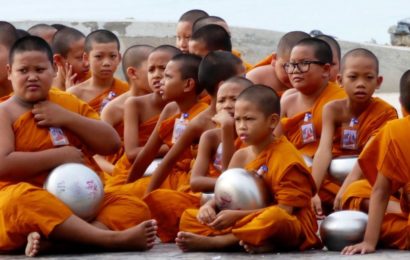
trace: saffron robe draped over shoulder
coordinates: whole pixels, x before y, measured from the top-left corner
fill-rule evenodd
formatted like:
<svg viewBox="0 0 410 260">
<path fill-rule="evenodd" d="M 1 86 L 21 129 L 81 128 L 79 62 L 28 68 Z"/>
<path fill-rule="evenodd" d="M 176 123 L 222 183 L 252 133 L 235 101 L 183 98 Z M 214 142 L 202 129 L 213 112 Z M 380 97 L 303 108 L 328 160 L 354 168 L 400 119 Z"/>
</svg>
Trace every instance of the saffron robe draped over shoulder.
<svg viewBox="0 0 410 260">
<path fill-rule="evenodd" d="M 346 155 L 355 153 L 360 154 L 371 137 L 375 136 L 386 123 L 391 120 L 397 119 L 397 111 L 390 105 L 384 101 L 378 98 L 374 98 L 368 108 L 362 113 L 358 119 L 358 123 L 357 127 L 358 133 L 358 139 L 357 141 L 358 147 L 357 151 L 343 150 L 340 147 L 340 140 L 341 132 L 340 128 L 337 129 L 333 154 L 337 156 L 342 155 Z M 368 181 L 364 179 L 351 183 L 347 188 L 342 198 L 342 207 L 346 209 L 360 210 L 360 206 L 365 199 L 369 199 L 372 188 Z M 391 200 L 396 200 L 392 196 Z"/>
<path fill-rule="evenodd" d="M 396 193 L 400 188 L 402 194 L 401 198 L 402 214 L 387 213 L 384 217 L 380 234 L 379 245 L 386 248 L 410 249 L 409 222 L 408 197 L 410 191 L 409 187 L 410 181 L 410 157 L 408 156 L 410 149 L 410 143 L 408 140 L 408 134 L 410 130 L 410 116 L 404 118 L 390 121 L 381 130 L 364 149 L 359 159 L 359 163 L 367 180 L 368 180 L 372 186 L 375 182 L 378 174 L 381 174 L 391 182 L 392 188 L 392 193 Z"/>
<path fill-rule="evenodd" d="M 113 85 L 105 90 L 99 95 L 87 103 L 93 108 L 93 109 L 99 113 L 101 112 L 102 108 L 102 107 L 107 104 L 103 104 L 105 99 L 109 99 L 105 102 L 108 102 L 114 98 L 128 91 L 129 89 L 128 83 L 125 82 L 116 78 L 114 78 L 114 80 Z M 108 97 L 110 96 L 110 92 L 114 93 L 114 97 Z"/>
<path fill-rule="evenodd" d="M 282 118 L 281 121 L 282 127 L 284 134 L 296 147 L 303 154 L 313 158 L 314 154 L 315 154 L 319 144 L 320 137 L 322 130 L 322 114 L 324 105 L 333 100 L 345 98 L 347 93 L 337 84 L 333 82 L 329 82 L 328 85 L 317 99 L 315 103 L 310 110 L 302 112 L 290 118 Z M 332 205 L 335 197 L 340 187 L 336 182 L 328 178 L 323 181 L 321 189 L 318 192 L 322 202 Z M 316 137 L 316 141 L 304 145 L 301 132 L 301 126 L 304 122 L 305 113 L 311 113 L 312 117 L 312 121 Z"/>
<path fill-rule="evenodd" d="M 56 226 L 62 223 L 73 214 L 70 209 L 53 195 L 42 188 L 45 180 L 52 169 L 37 174 L 24 182 L 2 179 L 0 183 L 0 251 L 7 251 L 19 249 L 27 243 L 27 235 L 35 230 L 47 238 Z M 96 220 L 104 224 L 112 230 L 122 230 L 136 225 L 150 218 L 149 210 L 145 203 L 117 190 L 116 192 L 106 192 L 101 209 L 97 215 Z M 47 128 L 37 126 L 32 113 L 28 111 L 20 116 L 12 125 L 15 137 L 15 151 L 24 152 L 35 152 L 54 148 Z M 92 119 L 98 119 L 98 115 L 91 107 L 74 96 L 62 91 L 51 89 L 48 99 L 70 111 Z M 70 144 L 82 150 L 85 156 L 86 164 L 97 172 L 102 174 L 93 160 L 92 155 L 77 137 L 67 129 L 62 129 Z"/>
<path fill-rule="evenodd" d="M 129 170 L 132 164 L 129 160 L 125 152 L 124 152 L 120 159 L 116 163 L 113 171 L 112 176 L 108 182 L 107 180 L 107 186 L 114 186 L 121 185 L 125 184 L 127 179 Z M 157 115 L 140 124 L 138 128 L 138 145 L 142 147 L 146 144 L 150 135 L 153 132 L 160 115 Z"/>
<path fill-rule="evenodd" d="M 187 209 L 183 214 L 180 223 L 180 230 L 207 236 L 216 236 L 231 233 L 239 239 L 244 241 L 249 244 L 256 246 L 260 246 L 268 241 L 276 246 L 278 250 L 304 250 L 314 248 L 321 248 L 322 244 L 316 235 L 317 227 L 316 219 L 310 205 L 311 198 L 315 192 L 315 186 L 312 177 L 303 160 L 301 155 L 285 137 L 281 137 L 272 143 L 254 160 L 245 166 L 248 171 L 257 171 L 262 165 L 267 166 L 267 171 L 262 176 L 270 191 L 273 197 L 273 201 L 271 205 L 247 216 L 237 221 L 234 225 L 223 230 L 215 230 L 208 226 L 198 222 L 196 218 L 199 209 Z M 276 204 L 286 205 L 293 207 L 293 214 L 288 213 Z"/>
<path fill-rule="evenodd" d="M 184 150 L 176 161 L 174 168 L 170 169 L 168 175 L 159 188 L 160 189 L 167 189 L 184 191 L 189 190 L 189 183 L 191 164 L 192 160 L 196 154 L 195 148 L 191 146 Z M 159 129 L 159 136 L 163 143 L 171 148 L 173 146 L 172 142 L 172 138 L 175 120 L 181 117 L 181 113 L 179 113 L 164 120 Z M 127 191 L 128 193 L 140 198 L 144 196 L 146 190 L 149 184 L 151 177 L 144 177 L 131 183 L 122 186 L 121 189 Z M 190 121 L 201 112 L 207 108 L 209 104 L 199 102 L 189 109 L 187 119 Z"/>
</svg>

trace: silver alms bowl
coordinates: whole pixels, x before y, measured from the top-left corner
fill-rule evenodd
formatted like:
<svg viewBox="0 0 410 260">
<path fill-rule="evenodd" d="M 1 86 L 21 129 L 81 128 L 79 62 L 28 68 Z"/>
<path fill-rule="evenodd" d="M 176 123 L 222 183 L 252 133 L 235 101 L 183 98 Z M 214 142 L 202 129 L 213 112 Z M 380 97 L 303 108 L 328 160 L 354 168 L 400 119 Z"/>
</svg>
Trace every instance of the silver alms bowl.
<svg viewBox="0 0 410 260">
<path fill-rule="evenodd" d="M 100 177 L 92 170 L 83 164 L 71 163 L 67 163 L 55 168 L 49 175 L 44 185 L 44 188 L 57 197 L 72 210 L 75 215 L 86 220 L 92 220 L 97 213 L 103 200 L 104 194 L 104 188 Z"/>
</svg>

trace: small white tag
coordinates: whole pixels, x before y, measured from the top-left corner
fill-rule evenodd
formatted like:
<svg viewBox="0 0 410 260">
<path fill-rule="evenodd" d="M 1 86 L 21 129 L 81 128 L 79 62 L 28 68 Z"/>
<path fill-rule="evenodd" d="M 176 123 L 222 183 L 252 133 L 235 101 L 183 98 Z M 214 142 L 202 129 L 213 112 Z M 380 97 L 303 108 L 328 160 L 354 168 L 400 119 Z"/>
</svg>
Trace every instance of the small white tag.
<svg viewBox="0 0 410 260">
<path fill-rule="evenodd" d="M 59 146 L 68 145 L 69 143 L 68 139 L 61 128 L 54 127 L 50 127 L 49 129 L 50 137 L 52 141 L 54 146 Z"/>
</svg>

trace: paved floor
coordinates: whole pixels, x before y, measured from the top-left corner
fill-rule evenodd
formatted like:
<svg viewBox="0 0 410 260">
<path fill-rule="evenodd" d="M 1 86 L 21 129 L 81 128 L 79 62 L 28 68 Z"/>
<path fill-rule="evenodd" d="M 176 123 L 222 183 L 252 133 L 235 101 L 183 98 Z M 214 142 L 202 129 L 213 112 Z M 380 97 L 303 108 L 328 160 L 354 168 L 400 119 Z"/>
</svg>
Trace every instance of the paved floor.
<svg viewBox="0 0 410 260">
<path fill-rule="evenodd" d="M 149 251 L 145 252 L 133 252 L 111 253 L 72 255 L 49 255 L 36 258 L 39 259 L 70 259 L 99 260 L 114 259 L 118 260 L 139 259 L 175 259 L 216 260 L 229 260 L 233 259 L 237 260 L 248 259 L 307 259 L 322 260 L 335 259 L 342 260 L 347 259 L 374 260 L 381 260 L 392 259 L 396 260 L 405 259 L 410 259 L 410 251 L 388 250 L 381 250 L 374 254 L 350 256 L 342 256 L 337 252 L 329 252 L 322 250 L 317 250 L 300 253 L 278 253 L 255 255 L 251 255 L 244 253 L 221 252 L 215 253 L 183 253 L 173 244 L 159 244 Z M 26 257 L 20 255 L 0 255 L 0 260 L 22 259 Z"/>
</svg>

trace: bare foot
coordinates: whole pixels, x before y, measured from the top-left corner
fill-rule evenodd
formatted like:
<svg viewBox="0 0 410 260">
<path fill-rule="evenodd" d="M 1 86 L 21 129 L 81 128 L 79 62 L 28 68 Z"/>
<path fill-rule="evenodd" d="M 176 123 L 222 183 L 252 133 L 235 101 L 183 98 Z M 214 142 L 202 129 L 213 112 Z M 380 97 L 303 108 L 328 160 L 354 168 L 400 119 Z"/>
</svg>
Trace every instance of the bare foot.
<svg viewBox="0 0 410 260">
<path fill-rule="evenodd" d="M 146 250 L 152 248 L 155 243 L 157 232 L 157 224 L 156 220 L 147 220 L 134 227 L 119 232 L 118 238 L 113 246 L 118 249 L 123 249 L 137 251 L 142 250 Z"/>
<path fill-rule="evenodd" d="M 237 245 L 238 241 L 232 234 L 223 235 L 219 236 L 209 236 L 198 235 L 193 233 L 187 232 L 179 232 L 175 241 L 177 245 L 183 252 L 194 251 L 204 251 L 219 250 L 228 248 L 232 246 Z"/>
<path fill-rule="evenodd" d="M 253 254 L 266 253 L 275 251 L 275 248 L 273 244 L 269 243 L 259 246 L 255 246 L 248 244 L 242 240 L 238 243 L 245 249 L 246 252 Z"/>
<path fill-rule="evenodd" d="M 39 253 L 40 249 L 41 236 L 40 235 L 38 232 L 31 232 L 27 237 L 27 244 L 25 250 L 25 255 L 30 257 L 34 257 L 35 256 Z"/>
</svg>

